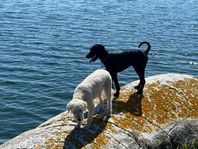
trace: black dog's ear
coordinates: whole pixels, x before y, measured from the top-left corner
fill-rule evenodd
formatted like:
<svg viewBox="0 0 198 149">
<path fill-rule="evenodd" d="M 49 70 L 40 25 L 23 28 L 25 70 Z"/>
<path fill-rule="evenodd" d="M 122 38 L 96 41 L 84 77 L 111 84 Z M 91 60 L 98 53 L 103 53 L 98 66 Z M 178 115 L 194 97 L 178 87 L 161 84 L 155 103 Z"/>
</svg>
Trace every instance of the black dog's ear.
<svg viewBox="0 0 198 149">
<path fill-rule="evenodd" d="M 95 44 L 94 46 L 95 48 L 104 49 L 105 51 L 105 47 L 101 44 Z"/>
</svg>

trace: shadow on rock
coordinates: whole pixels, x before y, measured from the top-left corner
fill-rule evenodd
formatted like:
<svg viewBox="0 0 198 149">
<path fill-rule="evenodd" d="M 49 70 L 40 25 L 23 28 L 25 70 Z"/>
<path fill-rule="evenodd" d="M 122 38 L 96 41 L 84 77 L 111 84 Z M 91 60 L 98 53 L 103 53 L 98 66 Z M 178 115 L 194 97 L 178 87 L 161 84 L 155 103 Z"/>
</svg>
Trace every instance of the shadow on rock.
<svg viewBox="0 0 198 149">
<path fill-rule="evenodd" d="M 113 114 L 117 114 L 121 112 L 129 112 L 134 115 L 139 116 L 143 115 L 142 114 L 142 107 L 141 102 L 144 96 L 141 94 L 134 93 L 130 95 L 126 101 L 126 102 L 120 100 L 120 101 L 116 99 L 117 100 L 113 100 Z"/>
<path fill-rule="evenodd" d="M 82 148 L 94 141 L 97 141 L 97 139 L 96 139 L 104 130 L 107 124 L 109 118 L 105 116 L 98 116 L 93 118 L 92 124 L 90 128 L 74 128 L 66 138 L 64 144 L 64 149 L 73 148 Z"/>
</svg>

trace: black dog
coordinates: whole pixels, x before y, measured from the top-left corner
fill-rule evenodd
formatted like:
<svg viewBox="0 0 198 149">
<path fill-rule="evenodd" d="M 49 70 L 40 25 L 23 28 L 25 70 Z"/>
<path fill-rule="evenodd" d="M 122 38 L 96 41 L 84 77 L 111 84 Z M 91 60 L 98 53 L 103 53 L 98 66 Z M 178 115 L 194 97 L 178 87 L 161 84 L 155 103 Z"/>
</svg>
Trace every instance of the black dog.
<svg viewBox="0 0 198 149">
<path fill-rule="evenodd" d="M 92 46 L 89 53 L 87 54 L 86 58 L 91 58 L 90 62 L 94 62 L 97 58 L 99 58 L 106 68 L 106 70 L 110 73 L 113 80 L 115 84 L 116 90 L 116 94 L 115 92 L 114 96 L 119 97 L 119 95 L 120 87 L 118 82 L 117 73 L 122 71 L 129 67 L 129 66 L 133 66 L 133 67 L 138 75 L 140 80 L 139 84 L 135 87 L 137 89 L 137 93 L 140 94 L 144 91 L 143 90 L 145 83 L 145 79 L 144 75 L 146 66 L 148 60 L 148 56 L 147 56 L 151 47 L 149 43 L 150 42 L 141 42 L 139 46 L 138 47 L 139 49 L 142 45 L 143 44 L 147 44 L 148 47 L 147 50 L 143 51 L 138 50 L 132 51 L 127 51 L 119 53 L 108 53 L 108 52 L 103 45 L 100 44 L 96 44 Z"/>
</svg>

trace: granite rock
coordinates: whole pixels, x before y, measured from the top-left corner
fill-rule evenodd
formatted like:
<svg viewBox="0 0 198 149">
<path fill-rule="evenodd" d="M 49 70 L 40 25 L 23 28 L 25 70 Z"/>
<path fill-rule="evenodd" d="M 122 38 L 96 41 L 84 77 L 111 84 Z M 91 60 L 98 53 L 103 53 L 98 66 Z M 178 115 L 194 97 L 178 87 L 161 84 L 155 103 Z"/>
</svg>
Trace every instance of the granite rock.
<svg viewBox="0 0 198 149">
<path fill-rule="evenodd" d="M 77 123 L 73 122 L 72 115 L 66 111 L 47 121 L 36 128 L 23 133 L 20 135 L 0 145 L 0 149 L 32 148 L 39 149 L 56 149 L 63 148 L 68 149 L 83 148 L 92 149 L 117 148 L 122 149 L 128 148 L 132 149 L 147 148 L 188 148 L 193 147 L 198 148 L 198 79 L 189 75 L 175 74 L 164 74 L 146 78 L 146 83 L 143 95 L 137 95 L 133 86 L 137 85 L 138 81 L 133 82 L 121 88 L 120 98 L 113 99 L 113 113 L 110 118 L 106 117 L 105 112 L 98 113 L 97 99 L 96 102 L 96 110 L 92 125 L 89 129 L 75 127 Z"/>
</svg>

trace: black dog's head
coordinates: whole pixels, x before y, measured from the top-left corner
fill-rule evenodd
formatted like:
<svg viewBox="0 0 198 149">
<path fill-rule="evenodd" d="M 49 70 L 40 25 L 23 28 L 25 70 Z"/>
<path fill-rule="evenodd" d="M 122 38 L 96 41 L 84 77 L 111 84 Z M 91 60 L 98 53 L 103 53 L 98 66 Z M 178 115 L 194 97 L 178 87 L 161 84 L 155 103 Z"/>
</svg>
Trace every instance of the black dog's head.
<svg viewBox="0 0 198 149">
<path fill-rule="evenodd" d="M 90 52 L 86 55 L 86 58 L 90 58 L 90 62 L 95 62 L 97 59 L 102 57 L 106 55 L 105 54 L 108 52 L 104 49 L 106 48 L 101 44 L 96 44 L 94 45 L 90 48 Z"/>
</svg>

